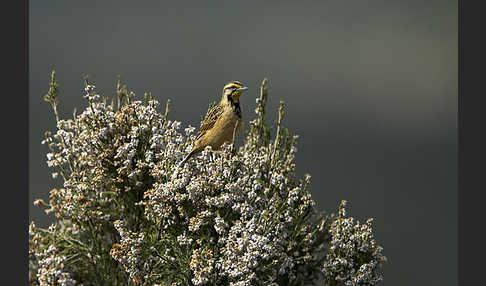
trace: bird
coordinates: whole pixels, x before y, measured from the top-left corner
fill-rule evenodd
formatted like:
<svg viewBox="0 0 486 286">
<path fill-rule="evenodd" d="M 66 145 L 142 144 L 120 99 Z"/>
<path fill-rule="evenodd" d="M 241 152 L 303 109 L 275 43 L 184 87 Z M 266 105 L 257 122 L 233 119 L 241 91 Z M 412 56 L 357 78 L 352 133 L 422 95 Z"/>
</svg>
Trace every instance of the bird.
<svg viewBox="0 0 486 286">
<path fill-rule="evenodd" d="M 237 132 L 241 126 L 242 120 L 242 113 L 239 98 L 248 88 L 238 81 L 229 81 L 223 88 L 220 102 L 209 109 L 201 123 L 194 142 L 191 152 L 183 159 L 179 165 L 181 167 L 193 156 L 204 149 L 208 146 L 212 147 L 213 151 L 219 151 L 224 142 L 229 142 L 234 144 L 234 140 Z"/>
</svg>

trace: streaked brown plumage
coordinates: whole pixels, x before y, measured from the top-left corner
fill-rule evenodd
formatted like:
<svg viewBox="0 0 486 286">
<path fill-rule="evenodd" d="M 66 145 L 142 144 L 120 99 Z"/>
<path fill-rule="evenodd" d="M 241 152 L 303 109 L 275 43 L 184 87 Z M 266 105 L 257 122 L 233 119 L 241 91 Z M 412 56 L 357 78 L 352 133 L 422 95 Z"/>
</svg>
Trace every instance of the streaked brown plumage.
<svg viewBox="0 0 486 286">
<path fill-rule="evenodd" d="M 201 151 L 207 146 L 211 146 L 213 150 L 219 150 L 221 146 L 224 142 L 234 143 L 234 139 L 237 132 L 241 125 L 242 119 L 241 109 L 239 101 L 239 98 L 247 88 L 237 81 L 232 81 L 224 86 L 222 94 L 221 101 L 216 105 L 209 109 L 199 128 L 192 150 L 179 165 L 179 167 L 184 165 L 191 157 Z"/>
</svg>

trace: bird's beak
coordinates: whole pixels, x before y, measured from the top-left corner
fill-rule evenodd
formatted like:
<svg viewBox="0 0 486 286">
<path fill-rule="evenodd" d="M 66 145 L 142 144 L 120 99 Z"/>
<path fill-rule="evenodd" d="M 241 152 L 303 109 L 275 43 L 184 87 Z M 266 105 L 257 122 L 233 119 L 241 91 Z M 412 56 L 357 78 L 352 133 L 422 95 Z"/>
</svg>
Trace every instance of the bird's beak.
<svg viewBox="0 0 486 286">
<path fill-rule="evenodd" d="M 238 88 L 237 91 L 243 91 L 248 90 L 248 87 L 243 86 L 243 87 Z"/>
</svg>

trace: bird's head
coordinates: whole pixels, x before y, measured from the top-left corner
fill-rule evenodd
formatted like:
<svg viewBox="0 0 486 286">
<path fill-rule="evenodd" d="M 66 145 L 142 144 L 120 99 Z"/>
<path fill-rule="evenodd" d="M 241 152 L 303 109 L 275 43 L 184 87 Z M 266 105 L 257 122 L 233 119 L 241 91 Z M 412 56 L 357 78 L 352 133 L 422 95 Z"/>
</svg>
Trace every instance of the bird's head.
<svg viewBox="0 0 486 286">
<path fill-rule="evenodd" d="M 232 81 L 230 82 L 224 86 L 223 91 L 223 97 L 229 100 L 232 99 L 233 102 L 238 102 L 240 96 L 242 95 L 243 91 L 247 90 L 248 88 L 238 81 Z"/>
</svg>

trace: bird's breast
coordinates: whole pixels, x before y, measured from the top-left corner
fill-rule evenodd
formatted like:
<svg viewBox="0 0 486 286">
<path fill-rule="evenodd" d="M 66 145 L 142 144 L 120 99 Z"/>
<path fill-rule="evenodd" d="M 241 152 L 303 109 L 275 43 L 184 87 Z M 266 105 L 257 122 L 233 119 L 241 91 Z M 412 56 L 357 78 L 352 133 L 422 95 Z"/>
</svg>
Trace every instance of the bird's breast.
<svg viewBox="0 0 486 286">
<path fill-rule="evenodd" d="M 241 125 L 236 123 L 241 120 L 232 110 L 226 110 L 222 115 L 215 123 L 215 127 L 208 131 L 208 138 L 210 142 L 207 142 L 215 148 L 219 148 L 219 146 L 225 142 L 231 142 L 232 138 L 235 127 L 237 128 Z"/>
</svg>

